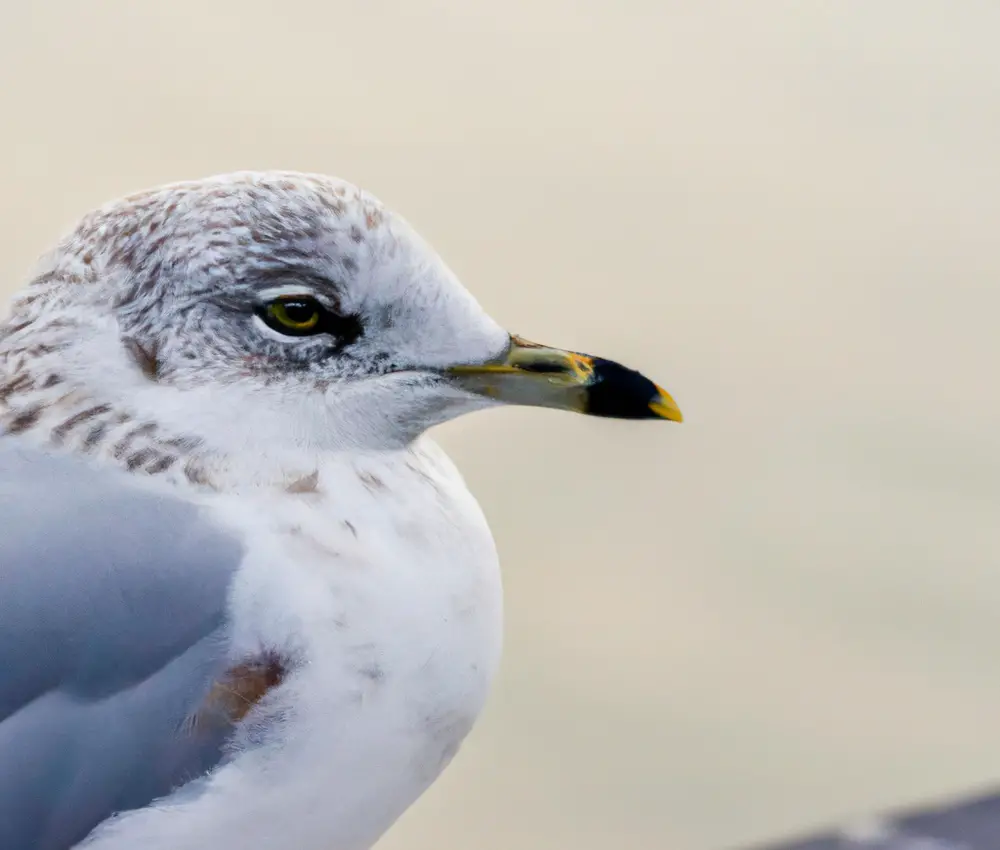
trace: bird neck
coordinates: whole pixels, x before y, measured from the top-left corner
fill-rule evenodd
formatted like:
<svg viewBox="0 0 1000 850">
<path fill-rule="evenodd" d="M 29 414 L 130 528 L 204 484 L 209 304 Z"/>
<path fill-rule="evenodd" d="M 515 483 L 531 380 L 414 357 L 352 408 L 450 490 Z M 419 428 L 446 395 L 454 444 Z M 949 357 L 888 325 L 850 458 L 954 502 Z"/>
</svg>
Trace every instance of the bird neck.
<svg viewBox="0 0 1000 850">
<path fill-rule="evenodd" d="M 411 439 L 373 448 L 340 441 L 328 418 L 315 418 L 316 405 L 305 399 L 297 406 L 294 394 L 262 400 L 235 384 L 181 388 L 151 379 L 131 360 L 121 356 L 121 341 L 115 327 L 95 327 L 68 320 L 55 313 L 33 322 L 10 320 L 0 327 L 0 435 L 19 436 L 33 443 L 88 456 L 136 474 L 215 491 L 264 487 L 305 493 L 318 468 L 350 464 L 347 454 L 382 459 L 409 453 Z"/>
<path fill-rule="evenodd" d="M 162 427 L 130 410 L 74 385 L 58 372 L 42 368 L 16 368 L 10 357 L 0 356 L 0 434 L 18 436 L 32 442 L 106 460 L 129 471 L 148 475 L 179 476 L 195 483 L 205 459 L 202 443 L 196 436 L 166 432 Z"/>
<path fill-rule="evenodd" d="M 321 469 L 356 465 L 360 457 L 379 464 L 398 454 L 410 455 L 411 447 L 392 451 L 352 453 L 350 457 L 335 451 L 310 449 L 284 441 L 263 440 L 259 446 L 236 444 L 230 452 L 222 448 L 223 440 L 210 439 L 180 425 L 180 418 L 157 416 L 152 408 L 144 413 L 113 399 L 114 393 L 91 389 L 71 380 L 59 369 L 50 368 L 45 354 L 37 351 L 28 359 L 0 350 L 0 436 L 16 436 L 40 446 L 92 457 L 95 461 L 116 466 L 129 472 L 187 488 L 219 492 L 249 489 L 274 489 L 292 493 L 310 493 L 315 487 Z"/>
</svg>

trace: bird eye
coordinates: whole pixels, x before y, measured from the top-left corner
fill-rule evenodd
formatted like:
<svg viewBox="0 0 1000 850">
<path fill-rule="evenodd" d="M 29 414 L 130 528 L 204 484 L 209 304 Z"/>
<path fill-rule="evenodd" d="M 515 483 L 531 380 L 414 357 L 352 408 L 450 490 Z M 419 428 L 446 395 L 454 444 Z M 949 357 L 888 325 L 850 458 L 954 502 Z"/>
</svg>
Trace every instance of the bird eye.
<svg viewBox="0 0 1000 850">
<path fill-rule="evenodd" d="M 324 335 L 329 337 L 332 351 L 338 351 L 351 344 L 363 335 L 364 329 L 359 316 L 349 314 L 343 315 L 328 308 L 312 296 L 288 294 L 257 305 L 253 309 L 257 317 L 269 328 L 286 336 L 301 337 Z"/>
<path fill-rule="evenodd" d="M 267 325 L 280 333 L 296 336 L 303 336 L 322 332 L 321 320 L 325 312 L 323 307 L 311 297 L 293 296 L 274 300 L 266 304 L 259 314 Z"/>
</svg>

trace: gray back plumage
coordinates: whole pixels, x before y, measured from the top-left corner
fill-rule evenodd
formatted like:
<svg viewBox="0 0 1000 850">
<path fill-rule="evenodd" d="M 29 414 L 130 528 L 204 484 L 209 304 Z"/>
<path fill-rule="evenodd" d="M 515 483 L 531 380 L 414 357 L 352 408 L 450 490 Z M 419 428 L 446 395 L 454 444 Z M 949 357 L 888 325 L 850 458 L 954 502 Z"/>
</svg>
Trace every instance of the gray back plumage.
<svg viewBox="0 0 1000 850">
<path fill-rule="evenodd" d="M 76 458 L 46 454 L 10 437 L 0 438 L 0 847 L 4 850 L 62 850 L 83 839 L 92 828 L 115 812 L 141 806 L 204 773 L 219 762 L 230 726 L 185 722 L 204 704 L 212 683 L 224 675 L 227 655 L 226 603 L 229 584 L 242 556 L 241 544 L 206 520 L 194 504 L 141 490 L 127 473 L 96 468 Z"/>
</svg>

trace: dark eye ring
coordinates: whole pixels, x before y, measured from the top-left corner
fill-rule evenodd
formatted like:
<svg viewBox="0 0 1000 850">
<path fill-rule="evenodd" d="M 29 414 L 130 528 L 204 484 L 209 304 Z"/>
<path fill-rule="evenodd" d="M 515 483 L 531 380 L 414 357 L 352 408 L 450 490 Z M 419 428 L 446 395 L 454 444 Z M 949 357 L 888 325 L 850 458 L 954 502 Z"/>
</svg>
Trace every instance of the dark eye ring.
<svg viewBox="0 0 1000 850">
<path fill-rule="evenodd" d="M 317 300 L 307 296 L 285 296 L 268 302 L 257 310 L 257 314 L 267 326 L 280 333 L 292 336 L 305 336 L 326 332 L 324 318 L 328 313 Z"/>
<path fill-rule="evenodd" d="M 287 336 L 298 337 L 325 335 L 331 338 L 333 351 L 338 351 L 351 344 L 363 335 L 364 328 L 358 315 L 342 315 L 327 308 L 312 296 L 290 294 L 278 297 L 255 308 L 254 312 L 270 329 Z"/>
</svg>

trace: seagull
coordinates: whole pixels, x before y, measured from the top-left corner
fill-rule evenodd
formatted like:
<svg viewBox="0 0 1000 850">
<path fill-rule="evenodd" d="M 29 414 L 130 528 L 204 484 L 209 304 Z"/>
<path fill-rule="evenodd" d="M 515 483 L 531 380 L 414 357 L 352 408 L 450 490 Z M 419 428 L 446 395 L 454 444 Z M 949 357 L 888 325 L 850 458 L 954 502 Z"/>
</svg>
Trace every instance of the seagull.
<svg viewBox="0 0 1000 850">
<path fill-rule="evenodd" d="M 452 463 L 424 432 L 461 414 L 510 402 L 624 419 L 682 420 L 674 399 L 641 374 L 607 360 L 532 343 L 501 329 L 406 221 L 356 185 L 331 177 L 290 172 L 242 172 L 154 188 L 89 212 L 43 260 L 0 326 L 0 845 L 5 850 L 195 850 L 233 846 L 249 850 L 359 850 L 370 847 L 446 768 L 482 709 L 500 657 L 502 597 L 496 550 L 484 516 Z"/>
</svg>

